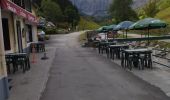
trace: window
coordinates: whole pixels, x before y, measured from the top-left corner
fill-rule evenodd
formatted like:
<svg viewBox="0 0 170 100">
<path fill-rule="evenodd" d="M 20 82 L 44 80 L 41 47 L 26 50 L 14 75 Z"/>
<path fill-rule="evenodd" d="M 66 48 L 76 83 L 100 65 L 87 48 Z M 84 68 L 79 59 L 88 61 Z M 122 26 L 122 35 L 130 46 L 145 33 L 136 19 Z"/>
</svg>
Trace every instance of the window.
<svg viewBox="0 0 170 100">
<path fill-rule="evenodd" d="M 30 12 L 32 12 L 31 1 L 32 0 L 23 0 L 25 5 L 25 9 Z"/>
<path fill-rule="evenodd" d="M 21 7 L 22 5 L 22 0 L 12 0 L 12 2 L 13 2 L 19 6 Z"/>
<path fill-rule="evenodd" d="M 12 0 L 12 2 L 13 2 L 24 9 L 25 9 L 30 12 L 31 12 L 31 0 Z"/>
</svg>

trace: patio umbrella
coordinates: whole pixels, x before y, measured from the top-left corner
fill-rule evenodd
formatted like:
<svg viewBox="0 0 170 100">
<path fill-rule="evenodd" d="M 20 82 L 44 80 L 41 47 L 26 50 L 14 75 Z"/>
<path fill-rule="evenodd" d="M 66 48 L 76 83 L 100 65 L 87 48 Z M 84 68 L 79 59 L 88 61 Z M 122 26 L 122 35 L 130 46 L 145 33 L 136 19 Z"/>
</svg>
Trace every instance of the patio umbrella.
<svg viewBox="0 0 170 100">
<path fill-rule="evenodd" d="M 142 20 L 140 20 L 137 22 L 133 24 L 128 28 L 130 29 L 134 30 L 132 29 L 137 30 L 150 29 L 156 29 L 161 28 L 165 28 L 167 25 L 165 22 L 158 19 L 152 18 L 146 18 Z"/>
<path fill-rule="evenodd" d="M 114 28 L 118 25 L 112 24 L 114 25 L 110 25 L 104 28 L 108 31 L 112 31 L 113 29 Z"/>
<path fill-rule="evenodd" d="M 96 30 L 98 33 L 103 33 L 101 32 L 105 33 L 105 38 L 107 34 L 106 33 L 106 32 L 113 31 L 113 28 L 117 26 L 114 24 L 113 25 L 103 26 Z"/>
<path fill-rule="evenodd" d="M 147 30 L 148 32 L 148 45 L 149 43 L 149 31 L 150 29 L 154 29 L 165 28 L 167 25 L 165 22 L 158 19 L 152 18 L 146 18 L 141 20 L 140 20 L 137 22 L 133 24 L 129 27 L 129 29 L 134 30 Z"/>
<path fill-rule="evenodd" d="M 113 24 L 112 25 L 108 25 L 110 26 L 105 27 L 105 29 L 107 32 L 112 31 L 113 31 L 113 29 L 118 25 Z M 113 32 L 111 33 L 116 33 L 114 32 Z M 106 35 L 108 35 L 107 33 Z M 108 38 L 108 37 L 107 36 L 107 38 Z"/>
<path fill-rule="evenodd" d="M 98 33 L 106 32 L 106 30 L 107 26 L 103 26 L 101 27 L 95 31 L 99 32 Z"/>
<path fill-rule="evenodd" d="M 125 30 L 126 32 L 126 39 L 127 37 L 127 33 L 129 26 L 130 26 L 135 23 L 131 21 L 124 21 L 120 23 L 116 26 L 116 28 L 114 29 L 119 30 Z M 124 37 L 124 34 L 123 35 Z"/>
</svg>

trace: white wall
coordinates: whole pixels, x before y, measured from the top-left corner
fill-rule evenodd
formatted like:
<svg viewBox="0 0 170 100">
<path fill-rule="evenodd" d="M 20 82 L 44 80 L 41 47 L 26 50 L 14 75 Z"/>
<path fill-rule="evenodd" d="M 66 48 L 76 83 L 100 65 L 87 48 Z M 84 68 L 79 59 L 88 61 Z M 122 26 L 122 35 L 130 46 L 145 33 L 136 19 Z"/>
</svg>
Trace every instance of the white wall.
<svg viewBox="0 0 170 100">
<path fill-rule="evenodd" d="M 2 26 L 2 22 L 1 17 L 2 19 L 1 14 L 1 7 L 0 9 L 0 79 L 6 76 L 7 76 L 6 66 L 5 55 L 4 47 L 3 34 Z"/>
</svg>

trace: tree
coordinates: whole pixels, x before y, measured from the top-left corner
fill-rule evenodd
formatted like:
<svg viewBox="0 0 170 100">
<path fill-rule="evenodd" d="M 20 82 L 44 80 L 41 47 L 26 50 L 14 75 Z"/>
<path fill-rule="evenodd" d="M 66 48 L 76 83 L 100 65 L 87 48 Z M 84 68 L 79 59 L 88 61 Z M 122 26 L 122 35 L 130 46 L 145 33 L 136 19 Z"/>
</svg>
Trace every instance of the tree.
<svg viewBox="0 0 170 100">
<path fill-rule="evenodd" d="M 77 9 L 76 11 L 74 7 L 70 6 L 69 6 L 65 8 L 64 14 L 66 18 L 68 23 L 71 24 L 72 28 L 74 28 L 77 24 L 78 26 L 79 20 L 80 22 L 80 17 L 78 12 Z"/>
<path fill-rule="evenodd" d="M 51 0 L 57 3 L 60 7 L 63 12 L 64 12 L 66 8 L 70 6 L 73 7 L 73 5 L 71 1 L 67 0 Z"/>
<path fill-rule="evenodd" d="M 150 0 L 148 4 L 146 4 L 146 5 L 143 9 L 145 13 L 148 17 L 154 17 L 157 13 L 159 11 L 157 7 L 157 0 Z"/>
<path fill-rule="evenodd" d="M 110 14 L 115 18 L 116 22 L 119 22 L 127 20 L 136 20 L 137 19 L 137 15 L 135 11 L 131 8 L 131 6 L 133 2 L 133 0 L 113 0 L 113 1 L 110 7 Z"/>
<path fill-rule="evenodd" d="M 53 23 L 57 24 L 57 22 L 60 22 L 63 15 L 61 10 L 59 6 L 59 5 L 54 2 L 50 0 L 43 0 L 41 3 L 41 7 L 43 14 L 43 15 L 48 21 L 52 21 Z"/>
<path fill-rule="evenodd" d="M 162 0 L 158 3 L 159 7 L 159 10 L 162 10 L 167 8 L 170 7 L 170 0 Z"/>
</svg>

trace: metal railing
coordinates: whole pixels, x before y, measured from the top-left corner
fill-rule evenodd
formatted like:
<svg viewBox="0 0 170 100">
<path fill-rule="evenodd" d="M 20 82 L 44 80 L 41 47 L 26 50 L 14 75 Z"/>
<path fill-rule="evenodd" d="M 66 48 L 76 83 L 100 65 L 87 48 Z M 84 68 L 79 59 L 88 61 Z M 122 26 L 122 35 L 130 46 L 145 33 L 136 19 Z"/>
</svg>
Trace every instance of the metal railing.
<svg viewBox="0 0 170 100">
<path fill-rule="evenodd" d="M 170 61 L 170 58 L 165 57 L 167 56 L 167 55 L 170 51 L 161 49 L 162 50 L 158 49 L 154 49 L 154 50 L 159 51 L 161 52 L 157 54 L 154 54 L 151 56 L 162 59 L 163 60 L 168 60 L 166 61 L 170 63 L 169 61 Z M 167 64 L 156 61 L 154 61 L 152 62 L 166 67 L 170 68 L 170 64 L 169 65 Z"/>
</svg>

